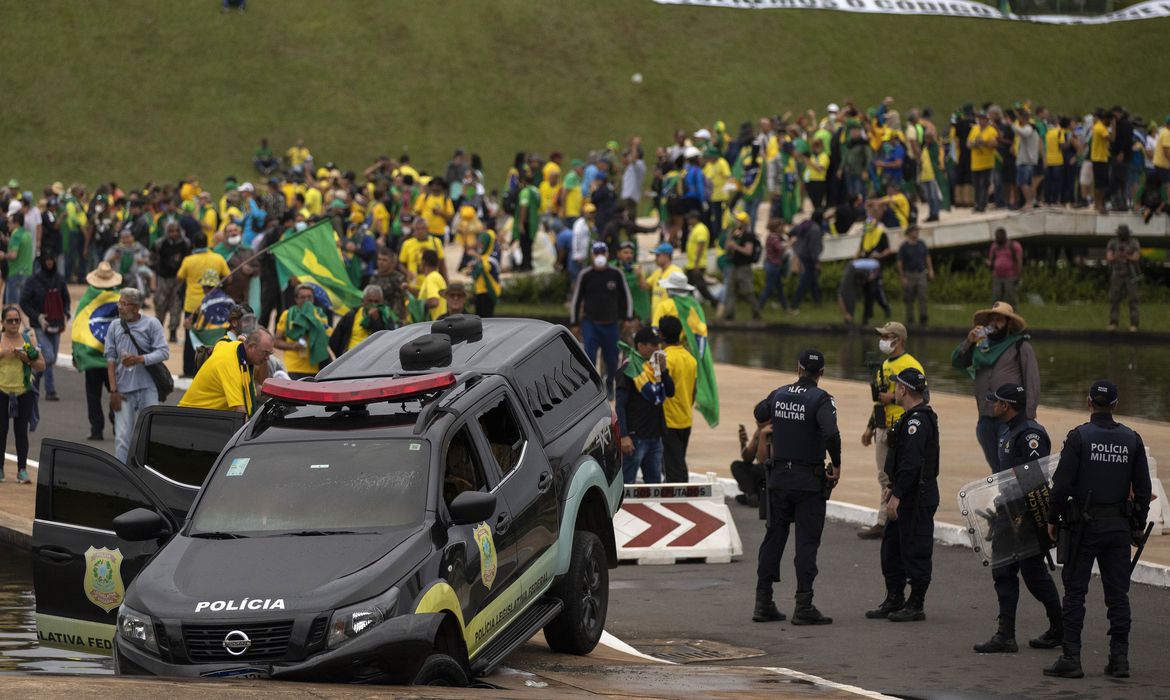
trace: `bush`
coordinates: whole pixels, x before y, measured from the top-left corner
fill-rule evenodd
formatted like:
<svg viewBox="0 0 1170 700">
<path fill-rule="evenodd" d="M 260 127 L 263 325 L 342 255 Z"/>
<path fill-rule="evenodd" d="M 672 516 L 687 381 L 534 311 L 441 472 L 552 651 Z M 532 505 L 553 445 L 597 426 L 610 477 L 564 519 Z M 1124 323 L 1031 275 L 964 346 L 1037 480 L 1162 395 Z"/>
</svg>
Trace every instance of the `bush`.
<svg viewBox="0 0 1170 700">
<path fill-rule="evenodd" d="M 539 304 L 558 304 L 567 297 L 569 290 L 569 282 L 567 274 L 560 273 L 514 275 L 505 280 L 503 286 L 503 298 L 509 302 Z"/>
</svg>

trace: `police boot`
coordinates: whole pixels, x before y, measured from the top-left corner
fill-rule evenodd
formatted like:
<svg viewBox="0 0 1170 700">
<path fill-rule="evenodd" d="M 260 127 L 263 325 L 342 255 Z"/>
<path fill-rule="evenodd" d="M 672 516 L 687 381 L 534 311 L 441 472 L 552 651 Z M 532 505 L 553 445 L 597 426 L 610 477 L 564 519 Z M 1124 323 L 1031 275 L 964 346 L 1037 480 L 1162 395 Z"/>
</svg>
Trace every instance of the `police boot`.
<svg viewBox="0 0 1170 700">
<path fill-rule="evenodd" d="M 1018 646 L 1014 636 L 1014 620 L 1009 620 L 1000 616 L 998 630 L 987 642 L 974 645 L 973 650 L 978 653 L 1018 653 Z"/>
<path fill-rule="evenodd" d="M 1063 626 L 1060 617 L 1050 621 L 1050 628 L 1037 638 L 1029 640 L 1029 647 L 1037 649 L 1053 649 L 1061 646 L 1063 641 Z"/>
<path fill-rule="evenodd" d="M 886 619 L 890 613 L 900 610 L 904 606 L 906 602 L 904 590 L 904 586 L 892 586 L 887 583 L 887 596 L 879 605 L 876 609 L 870 610 L 865 613 L 865 617 L 869 619 Z"/>
<path fill-rule="evenodd" d="M 890 621 L 897 622 L 922 621 L 926 619 L 924 609 L 925 587 L 912 586 L 911 593 L 904 606 L 900 609 L 890 613 L 887 617 Z"/>
<path fill-rule="evenodd" d="M 766 586 L 762 583 L 757 586 L 756 593 L 755 604 L 752 617 L 753 621 L 759 622 L 782 621 L 786 619 L 785 614 L 779 611 L 774 603 L 771 583 L 769 582 Z"/>
<path fill-rule="evenodd" d="M 1115 678 L 1126 678 L 1130 677 L 1128 658 L 1128 636 L 1116 635 L 1111 638 L 1110 652 L 1108 662 L 1105 668 L 1105 674 Z"/>
<path fill-rule="evenodd" d="M 812 603 L 813 593 L 810 589 L 810 591 L 798 591 L 795 595 L 795 606 L 794 613 L 791 620 L 791 624 L 796 625 L 824 625 L 832 623 L 832 618 L 824 616 Z"/>
<path fill-rule="evenodd" d="M 1083 678 L 1084 676 L 1080 661 L 1080 649 L 1079 645 L 1064 644 L 1062 654 L 1053 665 L 1043 670 L 1044 675 L 1053 677 L 1076 678 Z"/>
</svg>

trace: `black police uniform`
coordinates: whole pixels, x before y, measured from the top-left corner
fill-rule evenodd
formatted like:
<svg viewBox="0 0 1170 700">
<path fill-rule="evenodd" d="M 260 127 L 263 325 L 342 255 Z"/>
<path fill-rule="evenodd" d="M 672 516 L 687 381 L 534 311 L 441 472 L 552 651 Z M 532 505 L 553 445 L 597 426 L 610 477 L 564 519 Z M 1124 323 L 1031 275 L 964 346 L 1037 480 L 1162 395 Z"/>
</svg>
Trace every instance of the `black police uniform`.
<svg viewBox="0 0 1170 700">
<path fill-rule="evenodd" d="M 1014 637 L 1016 612 L 1019 599 L 1019 578 L 1022 577 L 1029 592 L 1044 606 L 1049 622 L 1049 630 L 1040 637 L 1029 642 L 1033 648 L 1053 648 L 1060 643 L 1062 626 L 1060 595 L 1047 567 L 1045 556 L 1041 554 L 991 569 L 999 606 L 999 627 L 995 636 L 987 643 L 975 646 L 975 651 L 985 653 L 1011 651 L 1017 650 Z M 1007 432 L 999 444 L 997 473 L 1049 456 L 1051 447 L 1050 439 L 1044 427 L 1021 412 L 1007 423 Z"/>
<path fill-rule="evenodd" d="M 1083 508 L 1090 503 L 1075 558 L 1066 562 L 1064 571 L 1065 593 L 1063 601 L 1064 652 L 1060 662 L 1051 670 L 1054 676 L 1080 674 L 1081 634 L 1085 612 L 1085 599 L 1093 562 L 1098 564 L 1110 626 L 1110 666 L 1124 661 L 1124 675 L 1128 675 L 1128 638 L 1132 622 L 1128 594 L 1130 581 L 1131 507 L 1133 515 L 1133 530 L 1144 527 L 1152 492 L 1144 443 L 1135 431 L 1115 421 L 1110 412 L 1095 412 L 1089 422 L 1072 430 L 1067 436 L 1053 480 L 1050 499 L 1049 520 L 1053 524 L 1068 513 L 1070 498 Z M 1075 662 L 1075 671 L 1061 672 L 1072 667 Z M 1132 505 L 1128 501 L 1132 489 Z"/>
<path fill-rule="evenodd" d="M 897 519 L 888 522 L 883 535 L 881 550 L 881 563 L 889 600 L 903 598 L 906 582 L 910 582 L 911 594 L 903 608 L 889 613 L 890 619 L 903 620 L 924 619 L 922 609 L 926 591 L 931 580 L 934 527 L 933 519 L 939 504 L 937 478 L 939 471 L 939 440 L 937 417 L 929 405 L 921 403 L 906 411 L 891 431 L 891 442 L 884 470 L 891 482 L 892 497 L 898 497 Z"/>
<path fill-rule="evenodd" d="M 771 422 L 773 451 L 767 479 L 770 516 L 765 536 L 759 551 L 757 593 L 766 589 L 769 602 L 772 583 L 779 581 L 779 566 L 792 523 L 797 524 L 794 561 L 797 583 L 797 604 L 792 623 L 801 625 L 813 612 L 821 625 L 828 621 L 811 606 L 813 583 L 818 572 L 816 560 L 824 525 L 826 510 L 824 463 L 827 450 L 834 466 L 840 467 L 840 437 L 833 397 L 807 378 L 801 378 L 796 383 L 779 388 L 756 406 L 754 412 L 757 422 Z"/>
</svg>

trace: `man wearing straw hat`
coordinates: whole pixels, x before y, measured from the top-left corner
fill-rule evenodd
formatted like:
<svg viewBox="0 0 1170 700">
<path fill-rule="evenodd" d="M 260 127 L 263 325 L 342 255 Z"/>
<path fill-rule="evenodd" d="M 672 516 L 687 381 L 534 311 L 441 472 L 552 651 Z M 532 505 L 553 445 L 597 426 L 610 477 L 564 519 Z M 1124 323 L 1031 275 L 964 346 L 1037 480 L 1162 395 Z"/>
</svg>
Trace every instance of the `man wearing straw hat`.
<svg viewBox="0 0 1170 700">
<path fill-rule="evenodd" d="M 109 388 L 107 364 L 105 356 L 105 340 L 110 323 L 117 317 L 117 303 L 120 295 L 115 291 L 122 284 L 122 275 L 115 271 L 108 262 L 102 261 L 97 268 L 86 276 L 88 287 L 78 304 L 71 331 L 74 366 L 85 375 L 85 385 L 90 433 L 88 439 L 92 441 L 102 441 L 105 419 L 102 404 L 102 387 Z M 114 420 L 111 412 L 110 420 L 112 425 Z"/>
<path fill-rule="evenodd" d="M 965 371 L 974 382 L 974 391 L 979 409 L 976 436 L 988 464 L 993 472 L 998 468 L 998 446 L 1006 427 L 995 416 L 994 403 L 985 398 L 999 387 L 1009 383 L 1024 387 L 1027 399 L 1024 414 L 1029 419 L 1036 419 L 1037 400 L 1040 394 L 1040 381 L 1038 363 L 1028 335 L 1024 333 L 1027 326 L 1025 319 L 1016 313 L 1011 305 L 998 300 L 991 308 L 978 311 L 974 314 L 973 327 L 962 342 L 953 350 L 951 361 L 955 368 Z"/>
</svg>

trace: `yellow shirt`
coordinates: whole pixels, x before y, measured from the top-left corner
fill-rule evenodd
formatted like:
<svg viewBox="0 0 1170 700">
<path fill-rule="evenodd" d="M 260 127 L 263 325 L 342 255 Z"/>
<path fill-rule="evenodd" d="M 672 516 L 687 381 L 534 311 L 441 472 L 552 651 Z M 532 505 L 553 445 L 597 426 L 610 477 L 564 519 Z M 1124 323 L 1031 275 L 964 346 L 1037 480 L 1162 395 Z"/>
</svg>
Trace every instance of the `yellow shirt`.
<svg viewBox="0 0 1170 700">
<path fill-rule="evenodd" d="M 726 159 L 719 157 L 714 162 L 703 164 L 703 174 L 711 184 L 710 200 L 714 202 L 727 202 L 731 193 L 725 189 L 726 184 L 731 175 L 731 171 Z"/>
<path fill-rule="evenodd" d="M 228 411 L 243 405 L 249 414 L 253 412 L 252 395 L 252 386 L 253 379 L 251 367 L 239 359 L 241 341 L 222 341 L 215 344 L 211 354 L 200 367 L 187 390 L 179 401 L 178 406 Z"/>
<path fill-rule="evenodd" d="M 553 174 L 560 175 L 562 171 L 560 166 L 556 163 L 552 161 L 548 161 L 543 167 L 542 172 L 542 183 L 548 182 Z"/>
<path fill-rule="evenodd" d="M 687 270 L 700 269 L 706 268 L 706 250 L 709 249 L 710 241 L 710 232 L 707 226 L 702 223 L 697 223 L 692 229 L 689 235 L 686 248 L 687 262 Z M 702 259 L 699 258 L 701 246 L 704 250 Z"/>
<path fill-rule="evenodd" d="M 199 194 L 201 192 L 201 188 L 196 184 L 189 182 L 184 182 L 180 189 L 180 197 L 182 201 L 193 201 Z"/>
<path fill-rule="evenodd" d="M 540 201 L 540 212 L 543 214 L 553 214 L 557 213 L 558 198 L 563 188 L 560 184 L 551 187 L 547 179 L 542 181 L 539 187 Z"/>
<path fill-rule="evenodd" d="M 297 192 L 297 185 L 294 183 L 286 181 L 280 186 L 281 192 L 285 199 L 286 207 L 289 208 L 293 207 L 295 200 L 295 195 Z"/>
<path fill-rule="evenodd" d="M 429 194 L 420 194 L 416 199 L 413 207 L 415 214 L 422 217 L 427 223 L 428 232 L 434 235 L 442 235 L 446 232 L 448 220 L 455 215 L 452 200 L 444 194 L 433 196 Z"/>
<path fill-rule="evenodd" d="M 1065 144 L 1067 139 L 1067 132 L 1058 126 L 1049 128 L 1045 136 L 1045 157 L 1044 162 L 1049 167 L 1054 167 L 1063 165 L 1064 159 L 1062 148 Z"/>
<path fill-rule="evenodd" d="M 1170 151 L 1170 126 L 1163 126 L 1160 130 L 1155 145 L 1153 159 L 1152 161 L 1155 168 L 1166 169 L 1170 169 L 1170 156 L 1167 155 L 1167 151 Z"/>
<path fill-rule="evenodd" d="M 365 308 L 359 308 L 356 312 L 354 318 L 350 338 L 346 350 L 352 349 L 370 336 L 369 331 L 361 325 L 365 317 Z"/>
<path fill-rule="evenodd" d="M 427 310 L 431 320 L 436 320 L 447 312 L 446 299 L 439 293 L 446 289 L 447 285 L 440 273 L 436 270 L 429 273 L 423 277 L 418 294 L 418 298 L 424 301 L 431 299 L 438 299 L 438 305 Z"/>
<path fill-rule="evenodd" d="M 910 204 L 906 196 L 900 192 L 896 192 L 891 198 L 890 206 L 894 212 L 901 228 L 905 229 L 909 221 Z"/>
<path fill-rule="evenodd" d="M 658 327 L 661 319 L 665 316 L 672 316 L 679 318 L 678 308 L 673 299 L 670 297 L 654 305 L 653 309 L 651 326 Z M 707 337 L 708 333 L 708 329 L 706 323 L 696 315 L 692 314 L 688 319 L 680 319 L 687 323 L 692 333 L 699 336 Z"/>
<path fill-rule="evenodd" d="M 199 282 L 206 270 L 213 269 L 220 273 L 221 278 L 226 277 L 230 272 L 228 265 L 222 256 L 209 249 L 203 249 L 189 255 L 183 259 L 177 272 L 176 278 L 186 283 L 186 289 L 183 309 L 185 313 L 193 313 L 199 309 L 204 297 L 204 292 Z"/>
<path fill-rule="evenodd" d="M 423 251 L 429 249 L 437 251 L 441 266 L 443 264 L 444 254 L 442 243 L 436 237 L 429 237 L 424 241 L 420 241 L 412 235 L 403 241 L 399 254 L 400 261 L 415 275 L 411 283 L 411 288 L 417 290 L 421 282 L 418 277 Z"/>
<path fill-rule="evenodd" d="M 418 183 L 420 178 L 419 172 L 410 165 L 408 164 L 403 164 L 391 174 L 395 177 L 400 176 L 404 177 L 409 176 L 413 178 L 414 182 Z"/>
<path fill-rule="evenodd" d="M 566 191 L 563 198 L 563 215 L 567 218 L 576 218 L 582 215 L 583 199 L 583 195 L 580 187 L 575 187 Z"/>
<path fill-rule="evenodd" d="M 297 350 L 284 350 L 284 361 L 286 369 L 289 373 L 315 374 L 320 369 L 319 365 L 311 363 L 309 359 L 309 348 L 300 346 Z M 287 309 L 281 313 L 278 320 L 275 337 L 292 342 L 292 339 L 286 337 L 288 311 Z M 326 317 L 314 304 L 313 308 L 315 314 L 325 328 L 327 335 L 332 333 L 328 326 Z"/>
<path fill-rule="evenodd" d="M 0 391 L 10 395 L 21 395 L 25 393 L 26 389 L 24 381 L 24 364 L 20 359 L 13 355 L 0 360 Z"/>
<path fill-rule="evenodd" d="M 904 353 L 895 358 L 889 358 L 884 361 L 878 375 L 876 377 L 884 393 L 894 393 L 895 383 L 892 378 L 903 370 L 909 368 L 914 368 L 924 373 L 924 368 L 910 353 Z M 903 414 L 905 410 L 894 403 L 885 405 L 886 428 L 892 428 L 894 424 Z"/>
<path fill-rule="evenodd" d="M 645 280 L 650 287 L 651 301 L 652 307 L 668 297 L 670 293 L 658 286 L 658 282 L 674 272 L 684 272 L 676 265 L 671 262 L 665 269 L 657 268 Z"/>
<path fill-rule="evenodd" d="M 666 427 L 672 429 L 683 429 L 693 427 L 693 406 L 697 377 L 697 361 L 683 344 L 665 346 L 666 366 L 675 387 L 674 395 L 666 398 L 663 404 Z"/>
<path fill-rule="evenodd" d="M 372 232 L 375 237 L 383 236 L 389 233 L 391 223 L 389 211 L 381 201 L 376 201 L 372 206 L 371 210 L 372 216 Z"/>
<path fill-rule="evenodd" d="M 223 215 L 220 225 L 219 230 L 224 230 L 224 229 L 228 223 L 234 222 L 238 224 L 242 224 L 244 216 L 241 210 L 234 206 L 228 206 Z"/>
<path fill-rule="evenodd" d="M 310 150 L 306 147 L 298 147 L 294 146 L 289 148 L 286 154 L 292 167 L 297 167 L 302 165 L 310 156 Z"/>
<path fill-rule="evenodd" d="M 920 165 L 918 175 L 918 182 L 923 183 L 928 183 L 934 181 L 935 177 L 935 168 L 928 149 L 925 144 L 922 149 L 922 156 L 920 160 Z M 945 149 L 939 148 L 940 155 Z"/>
<path fill-rule="evenodd" d="M 320 190 L 315 187 L 307 187 L 304 193 L 305 203 L 305 208 L 313 216 L 320 216 L 323 210 L 323 196 Z"/>
<path fill-rule="evenodd" d="M 1099 120 L 1094 122 L 1091 133 L 1090 148 L 1090 160 L 1093 162 L 1109 162 L 1109 129 Z"/>
<path fill-rule="evenodd" d="M 207 206 L 201 214 L 200 223 L 202 229 L 207 238 L 207 241 L 211 241 L 214 234 L 218 228 L 218 214 L 214 208 Z"/>
<path fill-rule="evenodd" d="M 981 130 L 977 125 L 972 128 L 968 137 L 968 146 L 971 150 L 971 172 L 979 172 L 991 169 L 994 165 L 996 150 L 996 142 L 998 138 L 998 131 L 989 125 Z M 977 140 L 982 140 L 991 145 L 974 145 Z"/>
<path fill-rule="evenodd" d="M 815 163 L 821 168 L 820 172 L 810 166 L 806 168 L 809 182 L 822 182 L 826 180 L 828 173 L 830 159 L 827 153 L 822 152 L 819 154 L 810 154 L 809 159 L 810 163 Z"/>
</svg>

